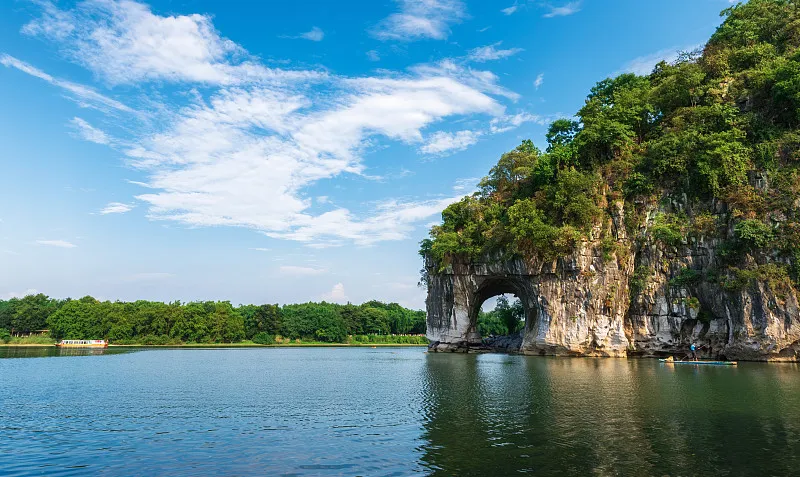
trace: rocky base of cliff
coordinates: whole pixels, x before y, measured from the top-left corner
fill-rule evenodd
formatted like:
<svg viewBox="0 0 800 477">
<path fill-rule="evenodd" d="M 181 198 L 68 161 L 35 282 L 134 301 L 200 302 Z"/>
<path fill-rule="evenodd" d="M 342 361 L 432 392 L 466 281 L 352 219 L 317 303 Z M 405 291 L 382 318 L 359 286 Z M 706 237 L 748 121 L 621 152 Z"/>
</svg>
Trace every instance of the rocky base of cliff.
<svg viewBox="0 0 800 477">
<path fill-rule="evenodd" d="M 428 352 L 435 352 L 466 353 L 484 353 L 498 351 L 482 343 L 473 343 L 465 341 L 450 343 L 435 341 L 428 344 Z"/>
<path fill-rule="evenodd" d="M 497 336 L 491 336 L 483 340 L 483 344 L 495 352 L 516 353 L 520 352 L 523 340 L 523 332 L 519 332 L 511 335 Z"/>
</svg>

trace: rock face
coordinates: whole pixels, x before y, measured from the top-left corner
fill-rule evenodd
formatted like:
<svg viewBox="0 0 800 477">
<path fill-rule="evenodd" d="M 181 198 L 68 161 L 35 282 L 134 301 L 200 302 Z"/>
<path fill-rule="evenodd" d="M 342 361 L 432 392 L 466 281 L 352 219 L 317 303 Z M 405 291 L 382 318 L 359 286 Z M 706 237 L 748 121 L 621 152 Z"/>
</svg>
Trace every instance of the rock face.
<svg viewBox="0 0 800 477">
<path fill-rule="evenodd" d="M 427 333 L 432 351 L 469 351 L 488 349 L 476 328 L 478 312 L 485 299 L 504 293 L 517 295 L 525 308 L 526 320 L 521 341 L 498 347 L 526 354 L 623 357 L 630 356 L 685 356 L 691 343 L 698 345 L 700 356 L 716 359 L 794 361 L 800 360 L 800 307 L 793 287 L 782 288 L 767 280 L 754 281 L 735 290 L 704 278 L 716 270 L 721 240 L 698 237 L 675 247 L 652 240 L 628 240 L 623 224 L 623 206 L 620 202 L 609 230 L 617 245 L 613 254 L 603 253 L 600 240 L 586 240 L 570 255 L 551 261 L 490 257 L 477 261 L 456 260 L 442 269 L 428 259 Z M 639 235 L 648 237 L 645 224 Z"/>
</svg>

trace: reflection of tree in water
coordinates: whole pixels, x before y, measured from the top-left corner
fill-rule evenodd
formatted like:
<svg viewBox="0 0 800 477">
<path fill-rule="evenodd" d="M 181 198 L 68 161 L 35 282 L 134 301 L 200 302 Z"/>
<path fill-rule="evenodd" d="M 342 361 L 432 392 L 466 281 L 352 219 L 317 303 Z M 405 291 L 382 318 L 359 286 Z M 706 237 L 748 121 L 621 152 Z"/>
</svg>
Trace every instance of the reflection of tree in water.
<svg viewBox="0 0 800 477">
<path fill-rule="evenodd" d="M 790 475 L 800 467 L 800 441 L 796 438 L 800 425 L 800 381 L 795 374 L 791 380 L 765 366 L 767 373 L 696 369 L 670 370 L 656 362 L 607 359 L 560 359 L 514 356 L 429 354 L 426 359 L 425 392 L 426 408 L 422 464 L 435 475 L 511 475 L 522 473 L 546 475 Z"/>
</svg>

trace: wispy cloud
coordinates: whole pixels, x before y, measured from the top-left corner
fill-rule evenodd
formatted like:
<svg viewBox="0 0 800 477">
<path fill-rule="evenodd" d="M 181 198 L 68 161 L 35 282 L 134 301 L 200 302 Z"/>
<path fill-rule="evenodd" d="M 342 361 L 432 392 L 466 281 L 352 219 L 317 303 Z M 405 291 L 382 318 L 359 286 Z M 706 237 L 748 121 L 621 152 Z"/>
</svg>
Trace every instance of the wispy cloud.
<svg viewBox="0 0 800 477">
<path fill-rule="evenodd" d="M 400 12 L 394 13 L 375 26 L 370 32 L 375 37 L 382 40 L 390 40 L 411 41 L 423 39 L 433 39 L 442 40 L 448 38 L 450 31 L 450 25 L 460 22 L 466 17 L 466 8 L 462 0 L 396 0 L 400 7 Z"/>
<path fill-rule="evenodd" d="M 614 74 L 627 73 L 634 73 L 638 75 L 649 75 L 657 63 L 664 61 L 669 63 L 674 62 L 682 51 L 693 51 L 702 46 L 697 44 L 688 46 L 684 48 L 668 48 L 649 54 L 638 57 L 628 62 L 618 71 Z"/>
<path fill-rule="evenodd" d="M 519 6 L 515 4 L 509 7 L 502 9 L 500 11 L 506 15 L 511 15 L 515 13 L 519 8 Z"/>
<path fill-rule="evenodd" d="M 280 273 L 287 275 L 304 276 L 308 276 L 321 275 L 327 273 L 327 269 L 308 267 L 287 265 L 279 267 Z"/>
<path fill-rule="evenodd" d="M 78 135 L 84 140 L 98 144 L 104 145 L 108 145 L 112 143 L 112 141 L 106 133 L 92 126 L 84 120 L 75 116 L 70 122 L 70 123 L 75 129 Z"/>
<path fill-rule="evenodd" d="M 376 50 L 370 50 L 366 52 L 366 54 L 367 58 L 371 61 L 380 61 L 381 58 L 379 52 Z"/>
<path fill-rule="evenodd" d="M 503 133 L 515 129 L 525 123 L 532 122 L 541 125 L 545 125 L 549 122 L 547 118 L 538 115 L 525 112 L 509 115 L 492 119 L 490 123 L 490 132 L 494 134 Z"/>
<path fill-rule="evenodd" d="M 458 179 L 454 185 L 453 190 L 460 193 L 467 194 L 477 189 L 477 185 L 481 179 L 478 177 L 472 177 L 470 178 L 466 178 Z"/>
<path fill-rule="evenodd" d="M 550 122 L 550 118 L 524 112 L 511 115 L 505 115 L 493 118 L 486 129 L 470 130 L 463 130 L 454 132 L 442 131 L 437 131 L 428 135 L 419 150 L 425 154 L 440 156 L 464 150 L 477 143 L 482 136 L 493 134 L 501 134 L 515 129 L 526 123 L 532 122 L 543 126 Z"/>
<path fill-rule="evenodd" d="M 467 58 L 471 61 L 478 62 L 483 62 L 500 59 L 512 56 L 525 50 L 521 48 L 498 49 L 502 42 L 497 42 L 493 44 L 481 47 L 475 48 L 469 51 Z"/>
<path fill-rule="evenodd" d="M 120 129 L 131 133 L 119 141 L 79 119 L 73 124 L 87 140 L 110 143 L 124 154 L 127 163 L 146 177 L 136 183 L 149 189 L 135 198 L 148 205 L 147 217 L 194 226 L 234 226 L 255 229 L 271 237 L 302 242 L 316 248 L 353 243 L 366 246 L 380 241 L 405 239 L 419 225 L 437 214 L 457 197 L 386 199 L 357 211 L 335 206 L 323 213 L 316 213 L 307 190 L 319 181 L 352 174 L 370 178 L 362 159 L 365 153 L 385 139 L 416 146 L 426 143 L 424 131 L 442 120 L 477 115 L 494 117 L 490 131 L 505 131 L 530 119 L 505 116 L 504 100 L 518 100 L 519 95 L 501 86 L 497 75 L 450 60 L 416 66 L 402 72 L 383 72 L 367 77 L 345 77 L 311 71 L 266 68 L 241 47 L 220 36 L 207 16 L 197 15 L 164 17 L 153 14 L 145 5 L 129 1 L 114 4 L 101 0 L 82 3 L 59 17 L 76 20 L 72 32 L 57 38 L 48 27 L 58 14 L 48 9 L 30 33 L 52 38 L 73 62 L 83 65 L 108 84 L 126 83 L 183 92 L 189 103 L 178 108 L 155 95 L 139 107 L 161 119 L 138 129 L 119 118 Z M 419 0 L 400 2 L 402 14 L 437 17 L 431 24 L 443 28 L 465 15 L 461 1 Z M 454 132 L 450 145 L 460 147 L 475 138 Z M 431 151 L 444 148 L 449 138 L 441 135 L 439 145 L 429 145 Z M 206 89 L 202 96 L 192 92 L 199 81 Z M 38 76 L 50 76 L 36 69 Z"/>
<path fill-rule="evenodd" d="M 538 90 L 542 85 L 544 81 L 544 74 L 540 72 L 535 79 L 533 84 L 536 90 L 537 89 Z"/>
<path fill-rule="evenodd" d="M 317 42 L 323 40 L 325 35 L 323 30 L 315 26 L 310 31 L 302 33 L 298 35 L 290 36 L 282 36 L 282 38 L 295 39 L 304 39 Z"/>
<path fill-rule="evenodd" d="M 135 206 L 119 202 L 111 202 L 104 207 L 99 213 L 100 215 L 115 214 L 119 214 L 126 213 L 132 210 Z"/>
<path fill-rule="evenodd" d="M 62 240 L 37 240 L 36 243 L 40 245 L 56 247 L 61 248 L 76 248 L 77 246 L 70 242 Z"/>
<path fill-rule="evenodd" d="M 449 152 L 454 152 L 466 149 L 477 142 L 481 134 L 479 131 L 464 130 L 453 133 L 440 131 L 433 134 L 428 137 L 426 143 L 419 149 L 426 154 L 438 155 Z"/>
<path fill-rule="evenodd" d="M 30 75 L 36 77 L 65 90 L 78 100 L 89 106 L 94 106 L 103 109 L 111 108 L 117 110 L 132 113 L 133 110 L 120 102 L 103 95 L 99 93 L 94 89 L 87 86 L 56 78 L 16 58 L 3 53 L 0 57 L 0 63 L 7 67 L 12 67 Z"/>
<path fill-rule="evenodd" d="M 545 18 L 552 18 L 562 16 L 568 16 L 576 13 L 580 11 L 582 5 L 582 1 L 573 1 L 560 6 L 548 5 L 549 11 L 542 16 Z"/>
<path fill-rule="evenodd" d="M 256 247 L 252 247 L 254 248 L 250 248 L 250 250 L 262 252 L 268 252 L 272 250 L 270 248 Z"/>
</svg>

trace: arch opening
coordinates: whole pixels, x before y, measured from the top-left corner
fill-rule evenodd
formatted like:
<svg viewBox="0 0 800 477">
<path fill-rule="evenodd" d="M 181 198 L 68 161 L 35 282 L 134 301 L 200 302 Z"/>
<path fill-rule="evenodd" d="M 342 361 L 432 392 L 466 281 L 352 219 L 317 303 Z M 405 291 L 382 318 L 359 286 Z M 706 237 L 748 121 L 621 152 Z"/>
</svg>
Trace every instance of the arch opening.
<svg viewBox="0 0 800 477">
<path fill-rule="evenodd" d="M 482 343 L 492 348 L 501 349 L 505 351 L 518 351 L 521 347 L 523 341 L 526 334 L 535 327 L 537 315 L 534 297 L 521 282 L 508 278 L 489 279 L 479 286 L 474 294 L 470 311 L 470 331 L 481 338 Z M 482 311 L 484 303 L 494 297 L 506 297 L 509 296 L 514 297 L 504 304 L 505 308 L 495 308 L 494 312 L 502 315 L 491 317 L 492 320 L 497 319 L 503 320 L 506 330 L 514 321 L 511 317 L 518 316 L 521 322 L 516 324 L 515 329 L 505 334 L 486 334 L 488 326 L 481 326 L 480 318 L 488 314 Z"/>
</svg>

